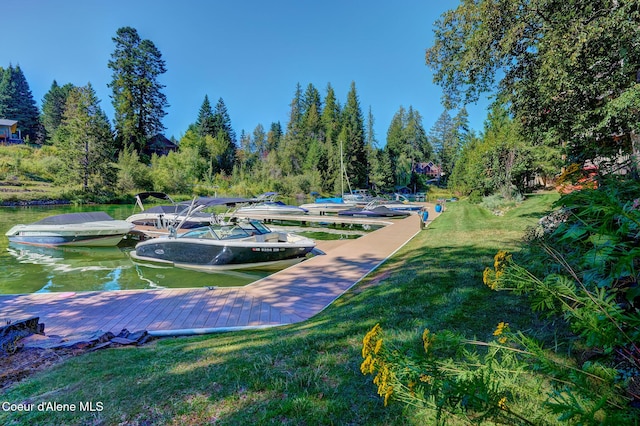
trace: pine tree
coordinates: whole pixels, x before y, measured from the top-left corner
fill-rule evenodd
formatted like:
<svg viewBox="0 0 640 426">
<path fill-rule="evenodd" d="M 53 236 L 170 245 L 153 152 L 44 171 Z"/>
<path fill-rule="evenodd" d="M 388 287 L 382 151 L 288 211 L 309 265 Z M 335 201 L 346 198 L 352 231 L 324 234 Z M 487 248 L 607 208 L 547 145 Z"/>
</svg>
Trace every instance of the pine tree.
<svg viewBox="0 0 640 426">
<path fill-rule="evenodd" d="M 18 121 L 18 127 L 24 140 L 38 143 L 42 143 L 43 139 L 43 134 L 42 127 L 39 120 L 39 112 L 25 76 L 19 66 L 14 67 L 11 65 L 0 74 L 0 117 Z"/>
<path fill-rule="evenodd" d="M 386 148 L 392 161 L 395 161 L 403 150 L 404 140 L 404 131 L 405 127 L 406 111 L 403 106 L 400 106 L 398 111 L 394 115 L 387 131 L 386 144 Z"/>
<path fill-rule="evenodd" d="M 262 124 L 258 124 L 253 131 L 253 146 L 258 157 L 259 158 L 266 156 L 267 152 L 267 134 Z"/>
<path fill-rule="evenodd" d="M 445 181 L 451 175 L 459 152 L 459 138 L 456 129 L 455 123 L 446 109 L 439 117 L 434 124 L 430 132 L 429 138 L 433 147 L 436 158 L 441 168 Z"/>
<path fill-rule="evenodd" d="M 327 84 L 327 92 L 325 98 L 325 105 L 321 116 L 324 138 L 323 137 L 324 150 L 326 153 L 326 165 L 321 165 L 320 169 L 323 185 L 322 189 L 325 191 L 333 191 L 342 176 L 342 172 L 340 164 L 340 149 L 338 140 L 338 136 L 341 130 L 341 108 L 331 84 Z"/>
<path fill-rule="evenodd" d="M 415 162 L 427 161 L 431 159 L 433 155 L 433 149 L 428 139 L 424 128 L 422 124 L 422 118 L 419 112 L 411 106 L 408 107 L 405 134 L 408 148 L 405 152 L 413 158 Z"/>
<path fill-rule="evenodd" d="M 370 186 L 374 188 L 379 188 L 379 183 L 376 178 L 376 173 L 379 169 L 378 152 L 379 150 L 377 146 L 378 144 L 375 134 L 374 126 L 375 120 L 373 115 L 371 105 L 368 111 L 368 117 L 366 123 L 366 143 L 365 143 L 367 155 L 367 161 L 369 165 L 368 174 L 367 178 Z"/>
<path fill-rule="evenodd" d="M 73 88 L 73 85 L 69 83 L 61 86 L 54 80 L 49 91 L 44 96 L 42 102 L 42 122 L 45 133 L 45 142 L 51 142 L 54 134 L 62 122 L 65 107 L 68 95 Z"/>
<path fill-rule="evenodd" d="M 195 124 L 196 124 L 197 129 L 200 136 L 210 135 L 211 136 L 215 136 L 215 121 L 213 111 L 207 95 L 206 94 L 204 100 L 200 108 L 199 114 Z"/>
<path fill-rule="evenodd" d="M 92 87 L 89 83 L 87 86 L 73 88 L 69 93 L 62 122 L 55 135 L 55 143 L 61 148 L 60 152 L 66 165 L 64 176 L 67 182 L 76 185 L 81 184 L 84 190 L 94 192 L 112 189 L 116 179 L 116 171 L 112 164 L 116 157 L 116 151 L 108 118 L 99 106 L 99 101 Z"/>
<path fill-rule="evenodd" d="M 267 153 L 278 149 L 282 138 L 283 134 L 282 126 L 280 122 L 272 122 L 270 128 L 269 132 L 267 134 Z"/>
<path fill-rule="evenodd" d="M 300 83 L 297 83 L 295 93 L 290 105 L 290 111 L 289 120 L 286 133 L 294 137 L 297 137 L 301 130 L 302 122 L 303 107 L 302 102 L 302 92 Z"/>
<path fill-rule="evenodd" d="M 281 166 L 283 171 L 287 174 L 300 174 L 302 171 L 308 148 L 304 146 L 305 132 L 303 123 L 304 109 L 303 98 L 300 83 L 297 83 L 295 93 L 290 105 L 290 115 L 286 133 L 282 139 L 278 155 L 282 161 Z"/>
<path fill-rule="evenodd" d="M 368 168 L 365 147 L 364 121 L 356 90 L 355 82 L 352 82 L 347 97 L 347 101 L 343 113 L 343 126 L 341 134 L 341 141 L 344 145 L 344 162 L 347 175 L 354 187 L 363 187 L 367 185 L 367 172 Z"/>
<path fill-rule="evenodd" d="M 301 102 L 302 106 L 302 111 L 301 123 L 305 139 L 310 140 L 319 140 L 322 136 L 322 127 L 321 123 L 322 105 L 321 97 L 319 91 L 311 84 L 309 84 L 304 94 Z"/>
<path fill-rule="evenodd" d="M 216 142 L 215 156 L 217 157 L 217 162 L 221 170 L 229 174 L 232 172 L 235 161 L 236 149 L 236 137 L 231 125 L 231 121 L 222 97 L 218 99 L 213 115 L 213 136 Z"/>
<path fill-rule="evenodd" d="M 112 90 L 112 101 L 115 112 L 115 124 L 117 139 L 121 145 L 130 145 L 139 151 L 143 149 L 148 139 L 163 131 L 162 119 L 166 114 L 165 109 L 168 105 L 166 97 L 161 91 L 165 86 L 158 82 L 159 76 L 166 72 L 165 63 L 160 52 L 150 40 L 142 40 L 135 29 L 130 27 L 123 27 L 118 30 L 113 40 L 116 46 L 108 65 L 113 71 L 112 80 L 109 86 Z"/>
</svg>

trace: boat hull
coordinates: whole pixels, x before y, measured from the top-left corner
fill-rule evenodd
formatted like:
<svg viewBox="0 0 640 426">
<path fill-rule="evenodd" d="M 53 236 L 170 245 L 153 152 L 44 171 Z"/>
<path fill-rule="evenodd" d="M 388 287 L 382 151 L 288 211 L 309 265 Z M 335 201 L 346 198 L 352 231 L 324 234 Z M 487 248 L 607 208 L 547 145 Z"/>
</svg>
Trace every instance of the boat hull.
<svg viewBox="0 0 640 426">
<path fill-rule="evenodd" d="M 268 268 L 276 264 L 285 263 L 295 263 L 304 259 L 307 253 L 311 251 L 316 245 L 312 240 L 304 239 L 298 243 L 261 242 L 257 241 L 218 241 L 189 239 L 173 238 L 159 238 L 138 244 L 135 250 L 129 254 L 136 260 L 151 262 L 166 263 L 185 268 L 205 270 L 226 269 L 259 269 Z"/>
<path fill-rule="evenodd" d="M 370 209 L 358 209 L 346 210 L 338 212 L 338 216 L 365 217 L 405 217 L 410 215 L 411 213 L 407 211 L 402 211 L 394 210 L 381 206 Z"/>
<path fill-rule="evenodd" d="M 357 204 L 353 203 L 325 202 L 315 202 L 317 203 L 304 204 L 299 206 L 307 210 L 311 213 L 318 214 L 333 213 L 337 213 L 344 210 L 353 209 Z"/>
<path fill-rule="evenodd" d="M 134 226 L 126 221 L 109 221 L 104 223 L 92 223 L 88 225 L 83 224 L 54 226 L 44 225 L 17 225 L 10 229 L 6 234 L 10 242 L 40 246 L 72 246 L 103 247 L 114 246 L 118 244 L 122 239 Z"/>
<path fill-rule="evenodd" d="M 260 204 L 238 208 L 233 215 L 242 216 L 243 214 L 254 215 L 303 215 L 309 212 L 305 208 L 275 203 L 268 203 L 264 204 Z"/>
</svg>

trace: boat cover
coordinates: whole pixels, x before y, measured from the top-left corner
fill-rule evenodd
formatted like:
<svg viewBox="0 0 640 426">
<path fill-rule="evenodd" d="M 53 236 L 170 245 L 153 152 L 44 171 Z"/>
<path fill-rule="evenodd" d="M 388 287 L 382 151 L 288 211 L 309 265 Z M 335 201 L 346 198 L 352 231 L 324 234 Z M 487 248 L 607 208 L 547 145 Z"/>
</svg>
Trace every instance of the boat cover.
<svg viewBox="0 0 640 426">
<path fill-rule="evenodd" d="M 143 211 L 143 213 L 150 213 L 171 214 L 176 214 L 185 211 L 186 206 L 180 205 L 157 205 L 159 206 L 154 206 L 150 208 Z"/>
<path fill-rule="evenodd" d="M 249 203 L 255 200 L 250 199 L 229 197 L 227 198 L 212 197 L 200 197 L 195 200 L 194 205 L 197 206 L 203 206 L 208 207 L 220 205 L 233 205 L 243 203 Z M 188 205 L 192 203 L 191 201 L 180 203 L 183 205 Z"/>
<path fill-rule="evenodd" d="M 141 200 L 145 200 L 151 197 L 164 200 L 169 200 L 167 201 L 173 202 L 173 201 L 167 194 L 160 192 L 141 192 L 136 195 L 136 198 L 138 198 Z"/>
<path fill-rule="evenodd" d="M 77 224 L 89 222 L 106 221 L 113 221 L 113 218 L 105 212 L 98 211 L 96 212 L 90 212 L 72 213 L 50 216 L 33 223 L 39 225 L 54 225 Z"/>
</svg>

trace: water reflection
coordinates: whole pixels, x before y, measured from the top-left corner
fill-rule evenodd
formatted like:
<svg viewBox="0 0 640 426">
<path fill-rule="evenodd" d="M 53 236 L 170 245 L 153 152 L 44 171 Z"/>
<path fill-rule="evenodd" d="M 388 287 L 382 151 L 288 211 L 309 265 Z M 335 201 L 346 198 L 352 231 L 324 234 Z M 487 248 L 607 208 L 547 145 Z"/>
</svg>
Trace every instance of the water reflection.
<svg viewBox="0 0 640 426">
<path fill-rule="evenodd" d="M 219 274 L 208 274 L 174 268 L 134 263 L 128 254 L 131 248 L 104 247 L 42 247 L 13 243 L 9 243 L 6 251 L 9 255 L 9 260 L 2 263 L 7 271 L 12 271 L 0 282 L 0 293 L 10 294 L 75 291 L 107 291 L 141 289 L 207 287 L 216 286 L 242 286 L 266 276 L 268 272 L 243 273 L 232 271 L 225 271 Z"/>
<path fill-rule="evenodd" d="M 93 291 L 169 288 L 186 288 L 209 287 L 242 286 L 267 276 L 270 272 L 258 271 L 225 271 L 209 273 L 149 264 L 135 264 L 128 255 L 136 241 L 124 240 L 120 247 L 97 247 L 93 248 L 75 247 L 40 247 L 10 243 L 4 234 L 11 226 L 20 223 L 31 223 L 51 215 L 87 211 L 104 211 L 116 219 L 124 219 L 135 211 L 134 205 L 85 205 L 81 206 L 18 207 L 0 207 L 0 294 L 19 294 L 41 292 Z M 336 233 L 333 237 L 341 238 L 357 236 L 362 233 L 349 229 L 334 230 L 329 228 L 322 229 L 324 236 L 314 233 L 319 229 L 310 227 L 298 230 L 303 233 L 312 232 L 308 236 L 315 239 L 327 239 L 328 233 Z"/>
</svg>

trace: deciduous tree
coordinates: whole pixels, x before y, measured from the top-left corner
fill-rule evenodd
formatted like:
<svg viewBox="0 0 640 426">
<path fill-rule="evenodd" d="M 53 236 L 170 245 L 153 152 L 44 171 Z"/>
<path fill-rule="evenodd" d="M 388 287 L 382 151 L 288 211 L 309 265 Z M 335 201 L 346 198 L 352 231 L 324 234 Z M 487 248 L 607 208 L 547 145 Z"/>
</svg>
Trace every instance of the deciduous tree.
<svg viewBox="0 0 640 426">
<path fill-rule="evenodd" d="M 509 105 L 512 116 L 525 127 L 524 135 L 538 144 L 549 143 L 559 147 L 565 142 L 574 161 L 631 151 L 631 143 L 640 128 L 640 91 L 637 77 L 640 66 L 640 7 L 637 1 L 603 0 L 583 0 L 564 2 L 541 0 L 463 0 L 457 8 L 444 13 L 435 25 L 435 43 L 426 52 L 426 62 L 435 72 L 434 80 L 443 87 L 446 107 L 474 102 L 482 93 L 495 92 L 504 105 Z"/>
</svg>

